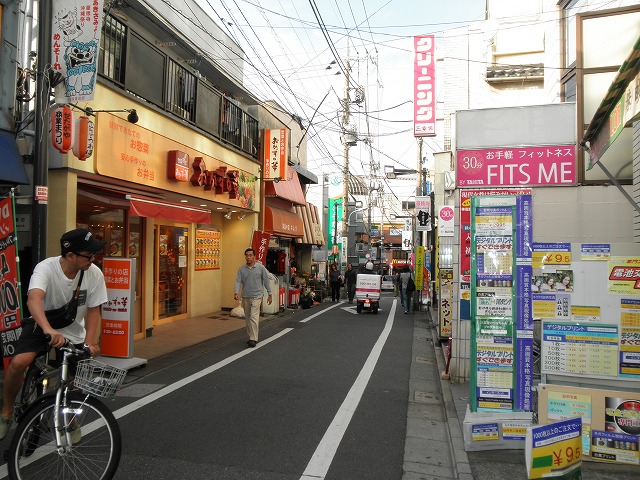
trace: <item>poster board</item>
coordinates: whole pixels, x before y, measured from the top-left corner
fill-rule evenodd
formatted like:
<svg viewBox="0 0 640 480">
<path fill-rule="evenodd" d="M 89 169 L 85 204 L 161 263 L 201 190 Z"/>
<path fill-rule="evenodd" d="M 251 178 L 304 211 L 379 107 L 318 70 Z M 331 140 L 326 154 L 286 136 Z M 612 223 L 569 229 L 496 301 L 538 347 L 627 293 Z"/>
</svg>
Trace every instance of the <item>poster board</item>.
<svg viewBox="0 0 640 480">
<path fill-rule="evenodd" d="M 640 430 L 640 392 L 587 388 L 565 385 L 539 384 L 538 389 L 538 422 L 543 425 L 578 416 L 582 418 L 582 459 L 633 465 L 638 465 L 640 474 L 640 454 L 639 450 Z"/>
<path fill-rule="evenodd" d="M 608 388 L 640 391 L 640 289 L 634 289 L 634 282 L 630 280 L 627 290 L 610 279 L 614 267 L 623 259 L 630 259 L 631 264 L 640 262 L 640 244 L 574 244 L 547 244 L 543 247 L 557 246 L 558 250 L 550 256 L 559 258 L 558 263 L 538 262 L 543 255 L 536 255 L 534 243 L 532 287 L 533 316 L 541 321 L 541 370 L 543 382 L 556 384 L 569 383 L 584 387 L 603 386 Z M 567 286 L 560 285 L 557 280 L 564 277 Z M 547 285 L 555 277 L 557 287 Z M 634 272 L 635 268 L 630 266 L 629 271 Z"/>
</svg>

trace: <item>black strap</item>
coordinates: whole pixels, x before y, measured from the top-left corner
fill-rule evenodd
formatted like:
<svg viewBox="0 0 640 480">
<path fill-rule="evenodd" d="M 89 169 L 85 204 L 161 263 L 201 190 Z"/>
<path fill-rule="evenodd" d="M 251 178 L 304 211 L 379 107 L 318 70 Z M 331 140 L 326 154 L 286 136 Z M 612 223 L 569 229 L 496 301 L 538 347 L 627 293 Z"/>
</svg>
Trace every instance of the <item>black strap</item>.
<svg viewBox="0 0 640 480">
<path fill-rule="evenodd" d="M 76 289 L 74 295 L 74 299 L 77 300 L 79 296 L 81 285 L 83 278 L 84 274 L 84 270 L 81 270 L 79 281 Z"/>
</svg>

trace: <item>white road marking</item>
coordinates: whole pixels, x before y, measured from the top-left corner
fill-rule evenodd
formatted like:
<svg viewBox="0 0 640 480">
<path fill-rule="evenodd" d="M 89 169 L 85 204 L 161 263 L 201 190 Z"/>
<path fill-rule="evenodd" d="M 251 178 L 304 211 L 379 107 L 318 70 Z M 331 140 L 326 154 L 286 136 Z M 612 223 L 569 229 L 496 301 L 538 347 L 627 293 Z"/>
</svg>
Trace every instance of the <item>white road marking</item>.
<svg viewBox="0 0 640 480">
<path fill-rule="evenodd" d="M 393 325 L 397 301 L 394 299 L 385 327 L 369 355 L 361 371 L 320 442 L 305 470 L 300 480 L 313 480 L 324 479 L 332 462 L 341 441 L 360 401 L 373 372 Z"/>
<path fill-rule="evenodd" d="M 362 370 L 348 394 L 308 465 L 301 480 L 310 479 L 322 479 L 326 474 L 339 444 L 351 418 L 359 402 L 392 327 L 396 304 L 395 299 L 383 332 L 374 346 Z M 276 340 L 295 329 L 287 328 L 257 344 L 255 348 L 245 349 L 219 362 L 159 390 L 151 394 L 113 412 L 115 418 L 119 419 L 175 391 L 220 369 Z M 304 323 L 340 305 L 342 301 L 311 315 L 299 322 Z M 0 480 L 8 476 L 7 464 L 2 464 L 0 468 Z"/>
</svg>

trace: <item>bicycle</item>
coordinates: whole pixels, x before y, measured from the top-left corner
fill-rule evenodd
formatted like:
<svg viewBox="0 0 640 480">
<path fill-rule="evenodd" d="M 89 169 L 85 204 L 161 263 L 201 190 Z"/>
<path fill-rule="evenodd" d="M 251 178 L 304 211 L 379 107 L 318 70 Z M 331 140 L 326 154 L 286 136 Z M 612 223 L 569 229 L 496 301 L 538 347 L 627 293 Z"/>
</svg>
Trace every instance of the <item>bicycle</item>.
<svg viewBox="0 0 640 480">
<path fill-rule="evenodd" d="M 7 460 L 10 478 L 17 480 L 46 479 L 86 479 L 107 480 L 113 477 L 118 467 L 121 454 L 121 433 L 115 416 L 97 397 L 107 398 L 115 394 L 126 376 L 126 371 L 104 364 L 93 359 L 79 360 L 74 381 L 70 380 L 70 358 L 84 355 L 84 351 L 67 342 L 61 349 L 63 356 L 61 365 L 57 373 L 59 381 L 54 391 L 36 398 L 26 410 L 17 425 L 9 446 Z"/>
</svg>

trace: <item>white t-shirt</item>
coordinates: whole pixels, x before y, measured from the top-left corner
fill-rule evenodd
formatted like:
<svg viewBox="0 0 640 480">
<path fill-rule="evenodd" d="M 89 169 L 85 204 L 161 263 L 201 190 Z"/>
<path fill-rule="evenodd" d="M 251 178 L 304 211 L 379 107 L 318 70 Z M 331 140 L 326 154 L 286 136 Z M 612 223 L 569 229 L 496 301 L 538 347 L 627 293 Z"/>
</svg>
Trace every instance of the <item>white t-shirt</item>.
<svg viewBox="0 0 640 480">
<path fill-rule="evenodd" d="M 76 278 L 70 279 L 64 274 L 60 262 L 60 257 L 50 257 L 37 264 L 30 279 L 29 290 L 36 288 L 45 291 L 43 305 L 45 310 L 52 310 L 63 306 L 70 301 L 74 294 L 80 277 L 80 272 L 77 273 Z M 89 269 L 85 271 L 80 290 L 78 309 L 75 322 L 67 327 L 57 330 L 73 343 L 84 343 L 86 334 L 84 318 L 88 307 L 97 307 L 108 301 L 107 292 L 103 274 L 96 265 L 92 264 Z"/>
</svg>

